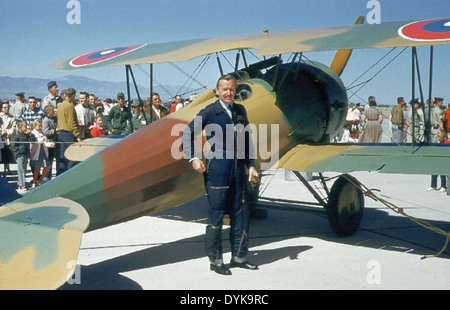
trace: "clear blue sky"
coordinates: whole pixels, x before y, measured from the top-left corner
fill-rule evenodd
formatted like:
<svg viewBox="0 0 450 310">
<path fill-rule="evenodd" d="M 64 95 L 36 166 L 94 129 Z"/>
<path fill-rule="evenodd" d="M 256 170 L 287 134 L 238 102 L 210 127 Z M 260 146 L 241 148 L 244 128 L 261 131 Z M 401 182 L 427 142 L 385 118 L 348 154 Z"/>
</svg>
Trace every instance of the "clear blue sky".
<svg viewBox="0 0 450 310">
<path fill-rule="evenodd" d="M 68 0 L 2 0 L 0 6 L 0 75 L 4 76 L 54 79 L 69 74 L 74 74 L 101 80 L 114 81 L 125 81 L 125 71 L 123 67 L 66 71 L 49 70 L 48 65 L 53 61 L 105 48 L 143 43 L 165 42 L 195 38 L 205 38 L 253 33 L 259 33 L 266 27 L 270 32 L 298 29 L 332 27 L 352 24 L 358 15 L 367 15 L 370 10 L 366 8 L 368 0 L 228 0 L 224 1 L 210 0 L 78 0 L 81 6 L 81 24 L 70 25 L 65 21 L 70 9 L 66 8 Z M 397 96 L 410 97 L 411 52 L 408 50 L 357 94 L 364 99 L 373 93 L 380 103 L 393 104 Z M 446 0 L 381 0 L 381 22 L 414 20 L 450 16 L 450 2 Z M 450 46 L 435 47 L 434 96 L 444 96 L 446 105 L 450 100 L 450 68 L 448 59 Z M 390 50 L 356 50 L 342 78 L 347 85 Z M 169 65 L 155 65 L 155 78 L 162 84 L 183 84 L 187 78 Z M 215 60 L 210 60 L 204 74 L 199 75 L 198 80 L 210 88 L 219 75 Z M 419 52 L 426 95 L 428 87 L 428 48 L 420 48 Z M 308 58 L 330 64 L 334 53 L 306 53 Z M 190 74 L 198 65 L 198 60 L 187 64 L 178 64 Z M 147 77 L 134 68 L 138 83 L 148 85 Z M 364 77 L 368 78 L 382 67 L 378 68 Z M 353 97 L 352 101 L 359 102 L 359 98 Z M 233 64 L 235 59 L 230 55 L 230 59 Z"/>
</svg>

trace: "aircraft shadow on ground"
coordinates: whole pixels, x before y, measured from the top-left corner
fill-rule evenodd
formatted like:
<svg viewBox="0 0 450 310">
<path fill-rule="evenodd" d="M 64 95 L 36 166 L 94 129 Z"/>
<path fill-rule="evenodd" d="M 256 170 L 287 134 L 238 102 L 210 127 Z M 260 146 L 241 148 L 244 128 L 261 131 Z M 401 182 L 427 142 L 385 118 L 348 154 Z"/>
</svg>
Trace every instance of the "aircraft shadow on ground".
<svg viewBox="0 0 450 310">
<path fill-rule="evenodd" d="M 382 210 L 366 208 L 360 230 L 353 236 L 342 238 L 335 235 L 331 230 L 326 215 L 277 210 L 269 210 L 269 215 L 267 219 L 252 220 L 250 231 L 251 240 L 249 258 L 253 262 L 261 266 L 272 263 L 285 258 L 294 259 L 300 258 L 302 253 L 313 248 L 304 238 L 299 245 L 285 246 L 281 244 L 279 248 L 258 250 L 258 247 L 291 239 L 305 237 L 317 238 L 325 241 L 384 250 L 406 252 L 417 255 L 418 259 L 423 255 L 435 254 L 441 249 L 445 241 L 444 237 L 419 226 L 405 217 L 393 216 Z M 152 247 L 81 268 L 82 283 L 77 285 L 65 284 L 61 289 L 75 290 L 94 289 L 118 289 L 136 290 L 143 289 L 139 284 L 120 274 L 127 272 L 166 265 L 205 257 L 203 246 L 204 234 Z M 207 202 L 204 197 L 187 204 L 158 213 L 156 217 L 189 222 L 204 223 Z M 228 229 L 224 229 L 223 234 L 224 257 L 229 257 Z M 450 223 L 446 222 L 429 221 L 431 223 L 449 232 Z M 439 258 L 449 258 L 450 251 L 447 249 Z M 155 241 L 149 241 L 149 245 Z"/>
</svg>

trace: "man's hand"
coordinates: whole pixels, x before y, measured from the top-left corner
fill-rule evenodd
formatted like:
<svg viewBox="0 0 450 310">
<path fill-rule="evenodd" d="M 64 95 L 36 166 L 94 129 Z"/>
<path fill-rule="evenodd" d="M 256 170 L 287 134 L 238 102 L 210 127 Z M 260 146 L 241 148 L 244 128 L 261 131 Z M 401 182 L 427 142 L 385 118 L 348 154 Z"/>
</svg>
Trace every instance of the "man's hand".
<svg viewBox="0 0 450 310">
<path fill-rule="evenodd" d="M 259 174 L 255 168 L 256 167 L 251 166 L 249 169 L 249 182 L 253 183 L 254 184 L 258 184 L 259 182 Z"/>
<path fill-rule="evenodd" d="M 198 159 L 194 159 L 192 162 L 192 165 L 193 169 L 199 173 L 204 173 L 206 170 L 206 168 L 202 160 Z"/>
</svg>

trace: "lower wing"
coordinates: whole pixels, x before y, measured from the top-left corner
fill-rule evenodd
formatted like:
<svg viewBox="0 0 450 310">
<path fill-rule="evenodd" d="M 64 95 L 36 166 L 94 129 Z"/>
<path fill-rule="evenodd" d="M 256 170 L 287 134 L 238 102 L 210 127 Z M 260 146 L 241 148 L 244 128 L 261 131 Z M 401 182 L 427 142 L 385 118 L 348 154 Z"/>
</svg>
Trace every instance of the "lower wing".
<svg viewBox="0 0 450 310">
<path fill-rule="evenodd" d="M 382 173 L 418 174 L 435 175 L 446 175 L 450 174 L 450 145 L 444 144 L 426 145 L 426 146 L 406 144 L 399 145 L 393 144 L 336 144 L 314 145 L 301 144 L 294 147 L 279 160 L 275 168 L 282 168 L 295 171 L 318 172 L 336 172 L 347 173 L 355 171 L 376 171 Z"/>
</svg>

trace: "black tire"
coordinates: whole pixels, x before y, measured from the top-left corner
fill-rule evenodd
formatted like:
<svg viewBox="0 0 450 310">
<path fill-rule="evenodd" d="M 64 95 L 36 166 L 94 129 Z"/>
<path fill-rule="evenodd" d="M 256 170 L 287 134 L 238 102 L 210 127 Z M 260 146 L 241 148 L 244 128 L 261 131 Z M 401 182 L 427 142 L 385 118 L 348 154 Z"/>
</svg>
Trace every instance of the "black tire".
<svg viewBox="0 0 450 310">
<path fill-rule="evenodd" d="M 338 178 L 333 185 L 330 192 L 328 203 L 326 208 L 329 222 L 332 230 L 340 237 L 352 236 L 358 229 L 361 222 L 364 210 L 364 196 L 362 190 L 353 184 L 348 179 L 355 180 L 357 185 L 356 179 L 349 175 L 343 175 Z"/>
</svg>

